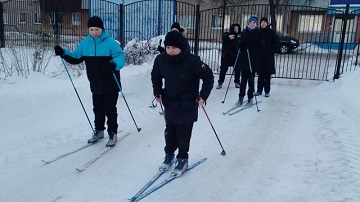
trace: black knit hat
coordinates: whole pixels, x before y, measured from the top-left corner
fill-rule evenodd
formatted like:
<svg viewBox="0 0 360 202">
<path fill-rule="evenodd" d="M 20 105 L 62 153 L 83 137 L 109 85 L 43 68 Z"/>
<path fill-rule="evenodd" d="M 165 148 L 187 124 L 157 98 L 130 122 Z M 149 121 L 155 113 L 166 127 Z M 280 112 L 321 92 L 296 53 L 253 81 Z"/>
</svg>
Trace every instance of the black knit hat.
<svg viewBox="0 0 360 202">
<path fill-rule="evenodd" d="M 170 33 L 169 31 L 165 37 L 165 41 L 164 42 L 165 46 L 174 46 L 182 50 L 182 51 L 186 50 L 187 46 L 187 43 L 185 38 L 180 32 L 176 31 L 171 31 Z"/>
<path fill-rule="evenodd" d="M 262 21 L 266 21 L 264 22 L 268 23 L 268 18 L 264 17 L 263 16 L 260 20 L 260 24 Z"/>
<path fill-rule="evenodd" d="M 88 23 L 88 28 L 91 27 L 96 27 L 100 28 L 104 30 L 104 27 L 103 22 L 101 18 L 97 16 L 92 16 L 94 17 L 89 18 Z"/>
<path fill-rule="evenodd" d="M 172 24 L 171 29 L 175 28 L 181 33 L 183 33 L 184 29 L 179 26 L 181 25 L 177 22 L 176 22 Z"/>
</svg>

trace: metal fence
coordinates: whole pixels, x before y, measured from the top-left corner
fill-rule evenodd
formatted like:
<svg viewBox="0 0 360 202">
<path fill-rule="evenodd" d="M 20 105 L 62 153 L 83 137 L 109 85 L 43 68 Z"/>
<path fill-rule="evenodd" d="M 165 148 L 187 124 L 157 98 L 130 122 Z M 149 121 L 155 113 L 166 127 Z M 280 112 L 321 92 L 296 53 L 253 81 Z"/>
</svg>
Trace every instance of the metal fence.
<svg viewBox="0 0 360 202">
<path fill-rule="evenodd" d="M 89 16 L 98 15 L 103 19 L 105 27 L 114 38 L 119 40 L 124 45 L 132 39 L 147 40 L 157 36 L 167 34 L 173 22 L 179 22 L 186 30 L 186 37 L 189 41 L 193 53 L 197 54 L 212 68 L 215 73 L 219 72 L 222 43 L 221 34 L 229 29 L 230 24 L 238 23 L 245 29 L 249 17 L 255 15 L 259 17 L 268 17 L 272 26 L 289 41 L 291 37 L 300 43 L 293 51 L 288 42 L 282 42 L 282 50 L 286 54 L 276 53 L 276 73 L 274 77 L 319 80 L 329 80 L 337 77 L 344 71 L 351 71 L 356 68 L 359 48 L 360 32 L 359 10 L 322 8 L 303 6 L 278 5 L 272 11 L 268 4 L 246 5 L 226 5 L 222 7 L 202 10 L 200 4 L 196 5 L 174 0 L 146 0 L 123 5 L 104 0 L 54 0 L 50 1 L 42 0 L 28 0 L 20 1 L 10 0 L 5 2 L 0 2 L 0 47 L 25 46 L 32 46 L 37 43 L 46 43 L 50 46 L 61 44 L 71 49 L 84 37 L 88 35 L 87 22 Z M 232 72 L 231 67 L 228 73 Z"/>
<path fill-rule="evenodd" d="M 209 42 L 204 45 L 200 45 L 200 49 L 207 50 L 199 53 L 213 68 L 217 72 L 219 71 L 221 52 L 221 33 L 228 30 L 231 23 L 236 23 L 240 24 L 242 28 L 246 27 L 248 18 L 254 15 L 259 17 L 267 17 L 272 25 L 281 35 L 285 35 L 288 42 L 281 41 L 281 45 L 288 49 L 286 54 L 277 53 L 275 57 L 276 61 L 276 73 L 275 77 L 284 78 L 309 79 L 318 80 L 327 80 L 332 79 L 336 71 L 336 62 L 339 62 L 339 46 L 342 36 L 340 32 L 344 27 L 345 13 L 333 13 L 326 8 L 321 8 L 305 6 L 300 6 L 278 5 L 274 10 L 273 17 L 270 12 L 270 6 L 266 4 L 256 5 L 241 5 L 229 6 L 222 8 L 216 8 L 200 11 L 200 39 Z M 346 63 L 350 57 L 357 54 L 357 49 L 354 48 L 358 45 L 360 34 L 356 31 L 357 23 L 354 19 L 355 13 L 346 18 L 351 19 L 348 27 L 346 31 L 345 50 L 342 50 L 343 54 L 342 67 L 350 70 L 356 66 Z M 292 51 L 289 36 L 299 41 L 300 45 Z M 233 71 L 230 68 L 229 72 Z M 219 51 L 213 51 L 215 49 Z"/>
</svg>

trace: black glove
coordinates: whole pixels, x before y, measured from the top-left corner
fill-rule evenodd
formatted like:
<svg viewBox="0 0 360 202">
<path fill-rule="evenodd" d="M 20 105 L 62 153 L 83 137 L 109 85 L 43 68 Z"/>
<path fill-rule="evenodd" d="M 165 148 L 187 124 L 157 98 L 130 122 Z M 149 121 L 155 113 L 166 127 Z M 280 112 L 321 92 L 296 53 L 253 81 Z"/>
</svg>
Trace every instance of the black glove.
<svg viewBox="0 0 360 202">
<path fill-rule="evenodd" d="M 163 53 L 165 50 L 166 49 L 160 46 L 158 46 L 157 51 L 160 51 L 158 52 Z"/>
<path fill-rule="evenodd" d="M 111 71 L 115 71 L 116 70 L 116 66 L 117 66 L 115 62 L 111 61 L 107 64 L 107 68 Z"/>
<path fill-rule="evenodd" d="M 55 55 L 59 56 L 63 56 L 64 52 L 64 51 L 60 46 L 56 46 L 54 47 L 55 53 Z"/>
</svg>

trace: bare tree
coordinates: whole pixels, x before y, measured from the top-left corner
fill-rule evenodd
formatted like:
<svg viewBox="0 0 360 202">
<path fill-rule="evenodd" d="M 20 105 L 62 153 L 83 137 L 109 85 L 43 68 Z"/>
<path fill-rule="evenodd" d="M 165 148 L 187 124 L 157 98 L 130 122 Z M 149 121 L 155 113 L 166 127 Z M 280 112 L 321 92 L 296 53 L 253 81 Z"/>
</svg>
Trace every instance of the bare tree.
<svg viewBox="0 0 360 202">
<path fill-rule="evenodd" d="M 272 26 L 271 26 L 274 31 L 276 32 L 277 28 L 276 16 L 275 15 L 276 7 L 278 4 L 278 0 L 277 0 L 276 5 L 274 1 L 275 0 L 269 0 L 270 9 L 270 13 L 271 21 Z"/>
</svg>

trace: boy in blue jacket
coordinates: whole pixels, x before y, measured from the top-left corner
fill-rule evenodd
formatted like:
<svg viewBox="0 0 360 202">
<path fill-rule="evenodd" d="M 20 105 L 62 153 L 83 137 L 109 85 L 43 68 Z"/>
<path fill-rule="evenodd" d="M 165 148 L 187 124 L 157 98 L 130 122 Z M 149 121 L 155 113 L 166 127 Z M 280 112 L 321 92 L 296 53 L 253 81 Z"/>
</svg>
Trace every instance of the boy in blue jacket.
<svg viewBox="0 0 360 202">
<path fill-rule="evenodd" d="M 88 142 L 89 143 L 95 143 L 100 139 L 104 138 L 105 122 L 105 118 L 107 118 L 107 130 L 109 135 L 109 139 L 106 145 L 108 147 L 114 147 L 117 141 L 117 131 L 118 127 L 117 120 L 117 104 L 119 88 L 113 76 L 114 73 L 117 79 L 120 83 L 120 75 L 119 70 L 125 66 L 125 56 L 123 51 L 116 40 L 114 40 L 104 28 L 102 19 L 96 16 L 92 16 L 88 21 L 88 25 L 89 35 L 81 41 L 78 46 L 74 51 L 70 51 L 59 46 L 54 47 L 55 51 L 55 54 L 60 56 L 68 62 L 72 64 L 77 64 L 85 60 L 87 76 L 90 83 L 90 88 L 92 93 L 93 105 L 93 109 L 95 117 L 95 130 Z"/>
</svg>

